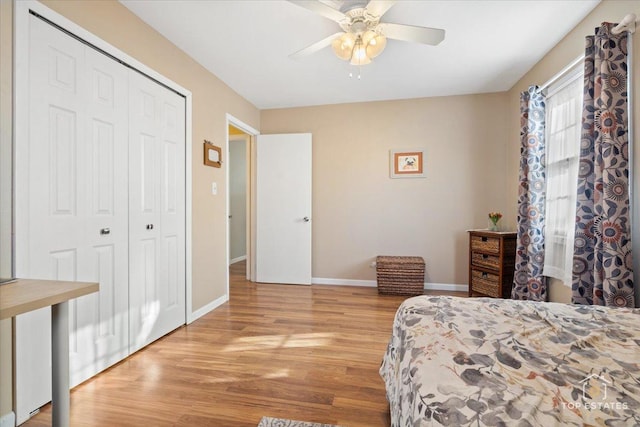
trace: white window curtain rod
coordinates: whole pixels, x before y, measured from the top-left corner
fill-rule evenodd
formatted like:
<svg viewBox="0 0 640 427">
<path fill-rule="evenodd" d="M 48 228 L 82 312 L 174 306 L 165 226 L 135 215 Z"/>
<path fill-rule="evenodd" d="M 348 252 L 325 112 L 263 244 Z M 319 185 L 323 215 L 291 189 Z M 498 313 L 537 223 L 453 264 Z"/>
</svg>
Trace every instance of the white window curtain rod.
<svg viewBox="0 0 640 427">
<path fill-rule="evenodd" d="M 557 81 L 570 71 L 572 70 L 580 63 L 584 60 L 584 53 L 566 66 L 559 72 L 552 77 L 538 88 L 538 92 L 541 92 L 551 85 Z"/>
<path fill-rule="evenodd" d="M 632 34 L 635 32 L 636 26 L 636 14 L 627 14 L 620 22 L 617 26 L 612 29 L 613 34 L 618 34 L 624 31 L 627 31 Z M 554 83 L 561 78 L 568 72 L 572 70 L 576 65 L 584 60 L 584 54 L 574 60 L 560 71 L 539 87 L 538 92 L 542 91 Z"/>
</svg>

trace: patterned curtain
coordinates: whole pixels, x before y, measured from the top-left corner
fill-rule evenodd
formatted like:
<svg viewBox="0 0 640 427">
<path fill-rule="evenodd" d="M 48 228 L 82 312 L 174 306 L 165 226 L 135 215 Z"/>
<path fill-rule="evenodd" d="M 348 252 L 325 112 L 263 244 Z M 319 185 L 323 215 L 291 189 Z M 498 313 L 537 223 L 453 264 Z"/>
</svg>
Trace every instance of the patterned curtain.
<svg viewBox="0 0 640 427">
<path fill-rule="evenodd" d="M 546 279 L 542 275 L 544 260 L 544 223 L 545 201 L 545 101 L 544 95 L 540 93 L 537 86 L 533 86 L 521 94 L 521 130 L 520 134 L 521 144 L 521 158 L 520 165 L 517 228 L 517 245 L 514 284 L 512 291 L 512 299 L 543 301 L 547 300 Z"/>
<path fill-rule="evenodd" d="M 578 183 L 576 227 L 573 267 L 572 302 L 579 304 L 621 306 L 634 307 L 629 186 L 629 146 L 627 88 L 627 32 L 614 36 L 611 31 L 615 24 L 604 23 L 593 35 L 586 38 L 585 74 L 580 165 Z"/>
</svg>

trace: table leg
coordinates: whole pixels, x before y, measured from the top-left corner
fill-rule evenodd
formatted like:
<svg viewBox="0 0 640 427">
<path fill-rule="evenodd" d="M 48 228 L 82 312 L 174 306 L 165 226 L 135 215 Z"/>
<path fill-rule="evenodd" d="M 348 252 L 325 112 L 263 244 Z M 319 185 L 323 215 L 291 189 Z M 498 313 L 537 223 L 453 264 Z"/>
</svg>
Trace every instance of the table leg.
<svg viewBox="0 0 640 427">
<path fill-rule="evenodd" d="M 69 329 L 68 302 L 66 301 L 52 306 L 52 425 L 55 427 L 69 427 L 69 410 L 70 406 L 69 381 Z"/>
</svg>

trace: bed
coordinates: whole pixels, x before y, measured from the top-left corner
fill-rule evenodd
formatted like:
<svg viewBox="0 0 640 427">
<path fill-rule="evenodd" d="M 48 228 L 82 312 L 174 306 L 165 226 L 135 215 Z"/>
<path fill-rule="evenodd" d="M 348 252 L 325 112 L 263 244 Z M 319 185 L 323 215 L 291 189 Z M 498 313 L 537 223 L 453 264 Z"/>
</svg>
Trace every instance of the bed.
<svg viewBox="0 0 640 427">
<path fill-rule="evenodd" d="M 392 427 L 439 425 L 464 426 L 536 426 L 573 425 L 640 426 L 640 309 L 613 308 L 481 298 L 465 298 L 420 296 L 405 300 L 396 312 L 392 335 L 380 369 L 389 402 Z"/>
</svg>

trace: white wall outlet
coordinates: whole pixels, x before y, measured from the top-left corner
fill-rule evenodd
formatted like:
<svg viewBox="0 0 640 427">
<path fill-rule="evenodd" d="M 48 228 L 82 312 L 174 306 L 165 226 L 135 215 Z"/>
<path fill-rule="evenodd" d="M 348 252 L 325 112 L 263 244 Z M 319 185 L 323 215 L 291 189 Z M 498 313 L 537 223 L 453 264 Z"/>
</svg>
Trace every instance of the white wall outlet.
<svg viewBox="0 0 640 427">
<path fill-rule="evenodd" d="M 371 267 L 369 268 L 376 268 L 376 261 L 372 261 L 369 266 Z"/>
</svg>

